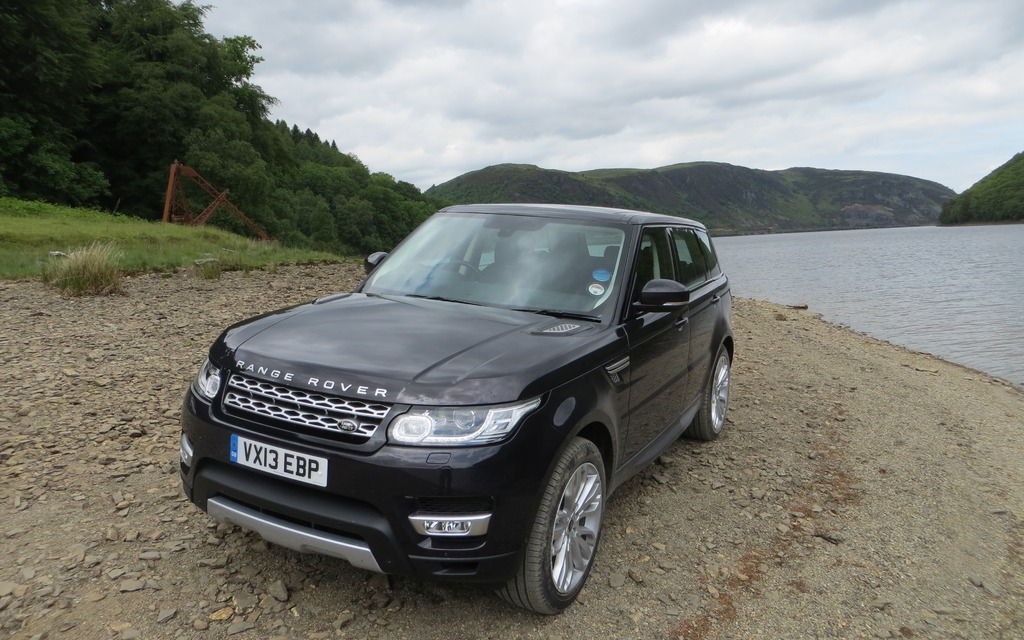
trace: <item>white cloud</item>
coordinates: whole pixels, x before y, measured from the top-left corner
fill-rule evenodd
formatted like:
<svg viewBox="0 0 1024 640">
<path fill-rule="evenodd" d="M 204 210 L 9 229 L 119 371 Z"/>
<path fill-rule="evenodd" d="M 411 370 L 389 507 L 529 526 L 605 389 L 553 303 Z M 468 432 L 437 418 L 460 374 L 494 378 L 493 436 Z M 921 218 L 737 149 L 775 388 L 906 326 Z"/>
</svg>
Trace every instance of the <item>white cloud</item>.
<svg viewBox="0 0 1024 640">
<path fill-rule="evenodd" d="M 491 164 L 518 161 L 566 171 L 618 166 L 644 168 L 696 160 L 715 160 L 768 169 L 802 166 L 890 171 L 934 180 L 961 191 L 1024 147 L 1024 82 L 1024 5 L 1014 0 L 982 0 L 965 4 L 931 0 L 851 2 L 838 0 L 724 1 L 713 4 L 694 0 L 581 0 L 317 1 L 293 5 L 267 0 L 220 0 L 207 16 L 207 29 L 216 36 L 250 34 L 264 46 L 255 80 L 281 101 L 271 115 L 316 132 L 359 156 L 373 171 L 385 171 L 424 188 Z"/>
</svg>

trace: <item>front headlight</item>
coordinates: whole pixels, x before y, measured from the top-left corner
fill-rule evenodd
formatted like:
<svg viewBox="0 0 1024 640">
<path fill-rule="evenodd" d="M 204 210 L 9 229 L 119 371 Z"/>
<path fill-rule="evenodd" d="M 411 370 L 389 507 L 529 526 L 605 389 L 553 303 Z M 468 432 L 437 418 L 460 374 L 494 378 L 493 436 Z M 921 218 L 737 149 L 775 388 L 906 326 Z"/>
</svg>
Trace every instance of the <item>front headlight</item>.
<svg viewBox="0 0 1024 640">
<path fill-rule="evenodd" d="M 540 399 L 536 398 L 529 401 L 513 405 L 473 407 L 416 407 L 394 419 L 388 431 L 389 439 L 394 443 L 412 445 L 452 446 L 467 446 L 493 443 L 502 440 L 511 433 L 524 417 L 540 405 Z"/>
<path fill-rule="evenodd" d="M 219 369 L 216 367 L 207 359 L 203 364 L 196 378 L 193 383 L 193 388 L 200 397 L 211 401 L 217 394 L 221 385 L 221 377 Z"/>
</svg>

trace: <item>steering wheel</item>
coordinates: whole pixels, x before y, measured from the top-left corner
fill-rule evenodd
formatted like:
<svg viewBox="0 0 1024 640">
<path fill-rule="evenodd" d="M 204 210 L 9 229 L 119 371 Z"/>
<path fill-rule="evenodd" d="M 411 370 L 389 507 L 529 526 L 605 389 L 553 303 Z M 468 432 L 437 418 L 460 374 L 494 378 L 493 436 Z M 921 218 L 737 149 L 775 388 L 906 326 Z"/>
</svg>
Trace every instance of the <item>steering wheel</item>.
<svg viewBox="0 0 1024 640">
<path fill-rule="evenodd" d="M 458 271 L 458 267 L 463 266 L 477 273 L 481 273 L 479 267 L 467 261 L 458 259 L 451 259 L 438 265 L 442 267 L 447 267 L 454 266 L 456 271 Z"/>
</svg>

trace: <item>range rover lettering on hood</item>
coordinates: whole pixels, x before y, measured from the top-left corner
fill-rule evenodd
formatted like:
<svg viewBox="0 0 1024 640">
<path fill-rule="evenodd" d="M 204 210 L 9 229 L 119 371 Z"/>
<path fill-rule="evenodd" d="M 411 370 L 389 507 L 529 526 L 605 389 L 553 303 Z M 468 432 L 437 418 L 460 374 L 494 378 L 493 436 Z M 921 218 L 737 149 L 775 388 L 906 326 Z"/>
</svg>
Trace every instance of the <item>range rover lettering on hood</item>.
<svg viewBox="0 0 1024 640">
<path fill-rule="evenodd" d="M 236 365 L 239 371 L 251 373 L 288 382 L 295 382 L 302 385 L 320 390 L 347 393 L 363 396 L 386 399 L 388 390 L 384 388 L 373 387 L 342 381 L 307 376 L 259 365 L 241 360 L 237 360 Z"/>
</svg>

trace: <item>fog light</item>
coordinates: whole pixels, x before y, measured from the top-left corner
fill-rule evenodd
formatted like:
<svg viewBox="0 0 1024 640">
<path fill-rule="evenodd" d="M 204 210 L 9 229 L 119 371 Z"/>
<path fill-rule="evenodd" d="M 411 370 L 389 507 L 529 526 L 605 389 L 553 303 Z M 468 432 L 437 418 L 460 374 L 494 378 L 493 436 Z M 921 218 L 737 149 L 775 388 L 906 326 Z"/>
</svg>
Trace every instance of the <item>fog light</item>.
<svg viewBox="0 0 1024 640">
<path fill-rule="evenodd" d="M 464 520 L 424 520 L 423 525 L 424 529 L 428 535 L 466 535 L 470 532 L 471 522 Z"/>
<path fill-rule="evenodd" d="M 445 537 L 466 536 L 481 536 L 487 533 L 491 514 L 480 514 L 460 516 L 442 515 L 417 515 L 408 516 L 412 526 L 421 535 Z"/>
<path fill-rule="evenodd" d="M 186 434 L 182 433 L 180 440 L 180 458 L 181 462 L 186 468 L 190 468 L 192 464 L 194 454 L 194 450 Z"/>
</svg>

